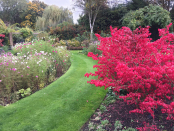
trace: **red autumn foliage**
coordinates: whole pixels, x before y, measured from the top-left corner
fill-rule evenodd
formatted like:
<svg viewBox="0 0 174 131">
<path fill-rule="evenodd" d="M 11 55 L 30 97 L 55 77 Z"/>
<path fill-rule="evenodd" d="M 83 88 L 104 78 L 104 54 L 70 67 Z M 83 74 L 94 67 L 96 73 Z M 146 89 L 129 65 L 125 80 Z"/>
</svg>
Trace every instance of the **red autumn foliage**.
<svg viewBox="0 0 174 131">
<path fill-rule="evenodd" d="M 0 39 L 0 46 L 3 46 L 2 41 L 3 43 L 4 39 Z M 0 34 L 0 38 L 4 38 L 5 36 L 6 35 Z"/>
<path fill-rule="evenodd" d="M 100 35 L 96 34 L 100 43 L 98 49 L 102 51 L 102 56 L 96 56 L 91 52 L 87 55 L 95 60 L 98 60 L 98 65 L 94 65 L 93 68 L 97 68 L 97 72 L 96 70 L 95 73 L 86 73 L 85 75 L 86 77 L 93 76 L 98 76 L 98 79 L 92 79 L 87 83 L 93 84 L 97 87 L 101 87 L 104 86 L 105 88 L 112 87 L 113 91 L 118 95 L 121 89 L 127 90 L 129 93 L 125 96 L 119 96 L 122 98 L 129 104 L 137 104 L 137 109 L 131 111 L 130 113 L 140 113 L 149 112 L 154 118 L 154 109 L 157 109 L 158 106 L 163 106 L 162 113 L 167 113 L 168 115 L 167 119 L 174 119 L 174 82 L 174 44 L 173 46 L 174 38 L 174 34 L 169 33 L 169 29 L 172 24 L 168 24 L 167 28 L 159 29 L 159 34 L 161 38 L 151 43 L 151 40 L 149 30 L 150 27 L 142 28 L 140 27 L 133 31 L 132 31 L 127 27 L 123 27 L 118 30 L 117 28 L 113 29 L 110 27 L 112 37 L 102 38 Z M 127 100 L 128 96 L 132 99 Z"/>
</svg>

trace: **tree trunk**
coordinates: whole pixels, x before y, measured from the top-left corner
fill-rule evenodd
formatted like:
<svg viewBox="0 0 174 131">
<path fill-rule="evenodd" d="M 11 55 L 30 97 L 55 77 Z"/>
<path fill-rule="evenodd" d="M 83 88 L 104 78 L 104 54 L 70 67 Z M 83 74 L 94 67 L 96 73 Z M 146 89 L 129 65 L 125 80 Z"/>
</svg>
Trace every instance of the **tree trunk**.
<svg viewBox="0 0 174 131">
<path fill-rule="evenodd" d="M 90 42 L 94 41 L 93 40 L 93 26 L 91 29 L 90 38 Z"/>
<path fill-rule="evenodd" d="M 13 45 L 13 40 L 12 33 L 11 31 L 9 34 L 9 38 L 11 49 Z"/>
</svg>

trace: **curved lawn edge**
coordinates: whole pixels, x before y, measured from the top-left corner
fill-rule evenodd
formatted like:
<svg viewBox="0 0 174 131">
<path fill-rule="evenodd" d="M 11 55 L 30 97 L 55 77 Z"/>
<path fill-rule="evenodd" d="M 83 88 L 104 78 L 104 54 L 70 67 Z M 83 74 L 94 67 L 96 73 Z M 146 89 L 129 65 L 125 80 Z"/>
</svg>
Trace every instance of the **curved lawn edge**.
<svg viewBox="0 0 174 131">
<path fill-rule="evenodd" d="M 57 80 L 45 88 L 35 93 L 30 96 L 19 101 L 6 107 L 0 108 L 0 131 L 40 131 L 38 130 L 46 131 L 76 131 L 80 129 L 86 122 L 91 116 L 99 106 L 106 95 L 107 91 L 103 88 L 98 88 L 93 85 L 87 83 L 91 78 L 84 77 L 84 73 L 94 72 L 93 65 L 97 63 L 90 58 L 84 55 L 78 53 L 78 51 L 71 51 L 72 54 L 71 59 L 72 64 L 68 71 L 62 76 Z"/>
</svg>

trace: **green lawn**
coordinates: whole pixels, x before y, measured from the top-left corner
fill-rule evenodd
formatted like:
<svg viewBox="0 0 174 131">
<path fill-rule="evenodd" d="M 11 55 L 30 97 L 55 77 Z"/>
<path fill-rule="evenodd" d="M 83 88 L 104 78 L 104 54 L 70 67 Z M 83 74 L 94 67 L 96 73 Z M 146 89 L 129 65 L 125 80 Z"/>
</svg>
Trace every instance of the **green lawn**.
<svg viewBox="0 0 174 131">
<path fill-rule="evenodd" d="M 81 127 L 90 117 L 100 105 L 107 92 L 104 88 L 98 88 L 93 85 L 87 83 L 90 78 L 83 77 L 86 72 L 94 72 L 93 66 L 96 62 L 84 55 L 78 53 L 78 51 L 72 51 L 72 55 L 71 60 L 72 64 L 69 70 L 64 75 L 54 82 L 45 88 L 39 91 L 32 95 L 6 107 L 0 108 L 0 131 L 78 131 Z"/>
</svg>

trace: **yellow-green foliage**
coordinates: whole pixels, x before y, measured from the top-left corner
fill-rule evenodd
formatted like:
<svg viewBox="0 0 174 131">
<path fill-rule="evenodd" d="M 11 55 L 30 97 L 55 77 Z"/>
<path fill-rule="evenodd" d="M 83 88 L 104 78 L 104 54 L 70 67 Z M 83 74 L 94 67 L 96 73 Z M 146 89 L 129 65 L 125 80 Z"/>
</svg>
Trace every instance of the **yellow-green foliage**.
<svg viewBox="0 0 174 131">
<path fill-rule="evenodd" d="M 74 39 L 70 40 L 67 41 L 67 42 L 69 46 L 74 47 L 79 47 L 80 46 L 80 42 Z"/>
<path fill-rule="evenodd" d="M 31 29 L 27 27 L 23 28 L 21 28 L 20 31 L 22 34 L 20 34 L 24 37 L 22 38 L 26 38 L 32 35 L 33 33 L 32 29 Z"/>
<path fill-rule="evenodd" d="M 49 39 L 49 34 L 46 32 L 41 32 L 41 33 L 37 35 L 37 36 L 39 40 L 43 40 L 48 41 Z"/>
<path fill-rule="evenodd" d="M 66 46 L 66 41 L 62 40 L 59 41 L 59 42 L 61 46 Z"/>
</svg>

